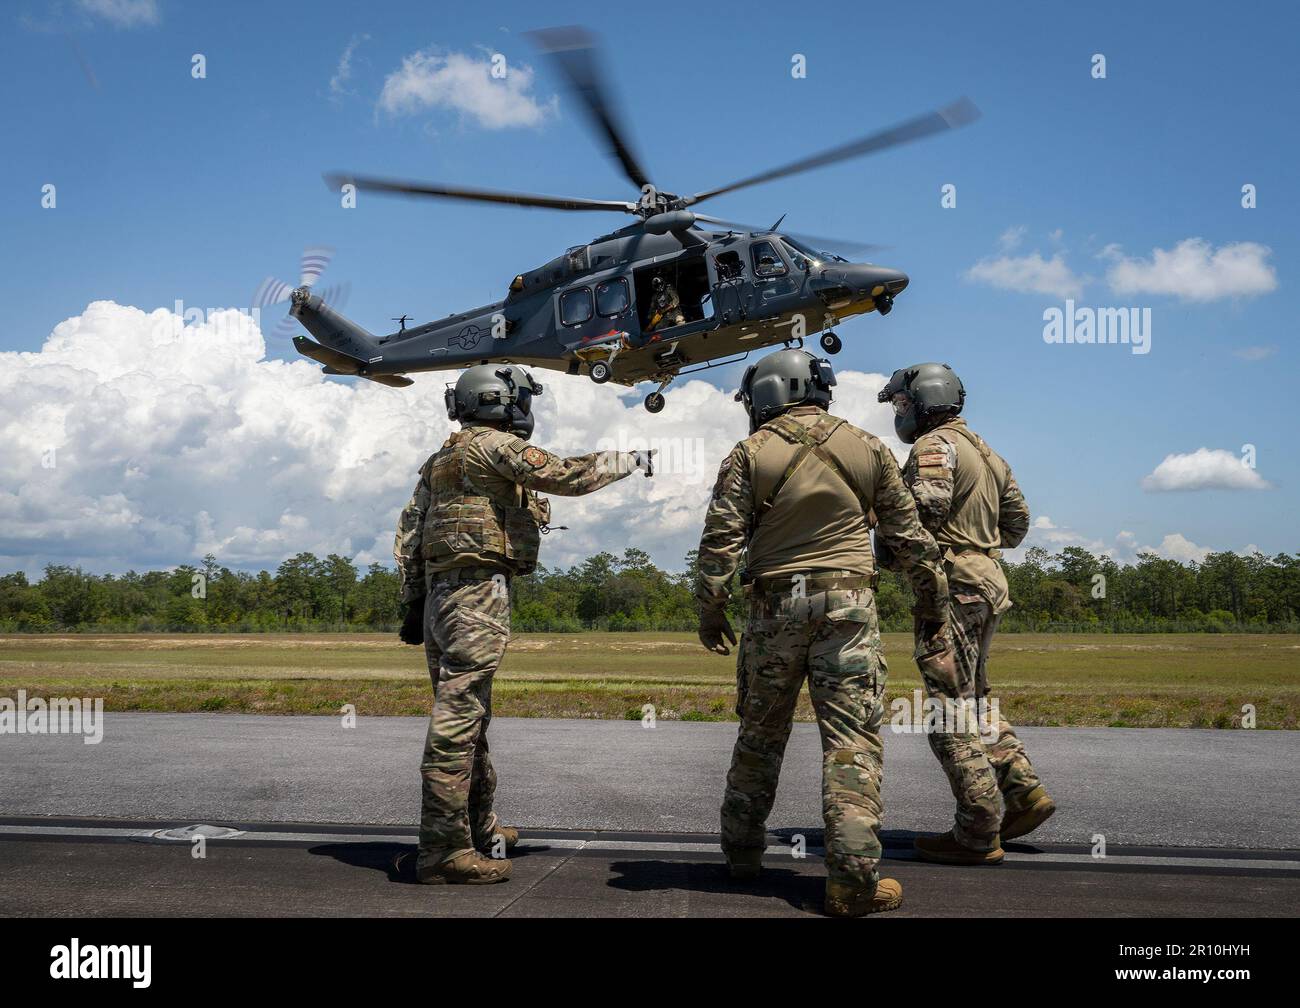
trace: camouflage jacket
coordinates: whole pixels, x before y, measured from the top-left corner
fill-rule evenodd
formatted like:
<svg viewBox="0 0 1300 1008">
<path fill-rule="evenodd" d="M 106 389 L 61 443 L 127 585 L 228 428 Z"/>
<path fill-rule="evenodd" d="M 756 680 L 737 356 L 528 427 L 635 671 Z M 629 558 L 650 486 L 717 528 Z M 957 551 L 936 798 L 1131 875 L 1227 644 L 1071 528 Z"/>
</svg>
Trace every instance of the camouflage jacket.
<svg viewBox="0 0 1300 1008">
<path fill-rule="evenodd" d="M 1028 507 L 1008 464 L 959 418 L 953 418 L 918 438 L 903 469 L 903 478 L 915 498 L 921 521 L 940 544 L 952 593 L 979 595 L 999 613 L 1010 607 L 1007 582 L 999 561 L 1000 549 L 1017 547 L 1028 533 L 1030 518 Z"/>
<path fill-rule="evenodd" d="M 700 543 L 695 594 L 702 609 L 726 607 L 728 586 L 745 552 L 746 575 L 772 577 L 833 568 L 867 575 L 874 571 L 869 526 L 873 515 L 878 536 L 892 549 L 915 591 L 919 617 L 941 619 L 946 608 L 947 586 L 935 541 L 921 524 L 891 451 L 872 435 L 811 406 L 791 409 L 736 445 L 719 470 Z M 810 436 L 834 427 L 821 446 L 836 466 L 834 470 L 819 456 L 811 452 L 780 482 L 798 454 L 801 437 L 793 422 Z"/>
<path fill-rule="evenodd" d="M 583 496 L 629 475 L 635 468 L 632 452 L 603 452 L 568 458 L 559 457 L 506 432 L 482 425 L 471 425 L 455 433 L 420 469 L 420 478 L 399 520 L 393 549 L 401 584 L 401 600 L 406 603 L 427 593 L 427 583 L 438 571 L 467 566 L 519 572 L 521 565 L 513 550 L 485 549 L 481 537 L 463 539 L 463 546 L 447 554 L 429 549 L 430 530 L 425 527 L 434 503 L 430 476 L 440 461 L 453 451 L 462 451 L 467 501 L 493 513 L 480 516 L 490 525 L 494 518 L 504 530 L 512 511 L 525 510 L 535 530 L 550 521 L 550 505 L 539 493 L 567 496 Z M 496 545 L 489 535 L 488 547 Z M 535 544 L 531 556 L 535 563 Z"/>
</svg>

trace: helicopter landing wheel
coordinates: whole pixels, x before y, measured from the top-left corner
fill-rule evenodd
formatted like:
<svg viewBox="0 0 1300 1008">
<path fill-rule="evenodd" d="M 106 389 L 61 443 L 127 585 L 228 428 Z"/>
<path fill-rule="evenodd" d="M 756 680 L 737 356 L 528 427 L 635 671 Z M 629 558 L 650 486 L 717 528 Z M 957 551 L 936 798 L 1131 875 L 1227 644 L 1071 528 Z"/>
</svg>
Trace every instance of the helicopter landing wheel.
<svg viewBox="0 0 1300 1008">
<path fill-rule="evenodd" d="M 612 373 L 610 366 L 605 361 L 598 361 L 590 364 L 589 374 L 590 378 L 597 384 L 602 384 L 610 380 Z"/>
<path fill-rule="evenodd" d="M 652 414 L 656 414 L 662 411 L 665 405 L 665 398 L 663 394 L 658 392 L 652 392 L 645 397 L 644 404 L 646 410 Z"/>
<path fill-rule="evenodd" d="M 832 355 L 837 354 L 842 350 L 842 342 L 838 335 L 833 332 L 826 332 L 820 338 L 820 347 L 827 353 Z"/>
</svg>

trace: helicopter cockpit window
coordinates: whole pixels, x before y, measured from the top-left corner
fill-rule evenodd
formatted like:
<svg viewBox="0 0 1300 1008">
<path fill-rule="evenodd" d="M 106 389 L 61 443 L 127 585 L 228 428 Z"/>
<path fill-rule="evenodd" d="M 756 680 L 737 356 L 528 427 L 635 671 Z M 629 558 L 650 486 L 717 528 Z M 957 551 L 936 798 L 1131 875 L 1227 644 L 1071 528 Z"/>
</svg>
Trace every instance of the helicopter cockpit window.
<svg viewBox="0 0 1300 1008">
<path fill-rule="evenodd" d="M 787 273 L 787 268 L 772 242 L 764 240 L 753 244 L 751 248 L 751 255 L 753 263 L 755 276 L 760 278 L 780 276 Z"/>
<path fill-rule="evenodd" d="M 616 278 L 599 284 L 596 288 L 596 304 L 598 313 L 603 316 L 610 317 L 621 315 L 628 309 L 630 302 L 628 285 L 626 278 Z"/>
<path fill-rule="evenodd" d="M 560 307 L 561 323 L 567 326 L 578 325 L 589 320 L 593 314 L 591 289 L 583 286 L 566 292 L 561 296 Z"/>
<path fill-rule="evenodd" d="M 785 248 L 787 254 L 794 265 L 798 269 L 806 271 L 812 265 L 817 265 L 818 261 L 812 254 L 806 253 L 788 240 L 783 240 L 782 244 Z"/>
</svg>

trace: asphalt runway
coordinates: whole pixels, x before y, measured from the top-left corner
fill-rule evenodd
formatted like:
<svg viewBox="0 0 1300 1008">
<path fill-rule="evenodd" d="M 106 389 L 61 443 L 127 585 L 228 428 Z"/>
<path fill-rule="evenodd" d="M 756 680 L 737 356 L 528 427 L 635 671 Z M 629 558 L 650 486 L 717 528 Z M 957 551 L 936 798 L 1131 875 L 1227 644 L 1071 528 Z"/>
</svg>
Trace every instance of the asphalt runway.
<svg viewBox="0 0 1300 1008">
<path fill-rule="evenodd" d="M 60 816 L 390 824 L 414 824 L 418 819 L 418 767 L 426 724 L 423 718 L 360 718 L 352 729 L 332 717 L 108 713 L 102 742 L 92 746 L 70 735 L 0 735 L 0 816 Z M 1044 842 L 1090 844 L 1097 833 L 1111 844 L 1300 849 L 1300 731 L 1025 728 L 1021 737 L 1061 810 L 1034 838 Z M 661 722 L 652 730 L 630 721 L 497 719 L 488 732 L 500 781 L 496 806 L 510 821 L 526 828 L 714 833 L 736 724 Z M 940 832 L 950 824 L 952 799 L 947 782 L 922 735 L 885 733 L 885 828 Z M 774 829 L 820 826 L 820 748 L 815 725 L 796 724 L 770 825 Z"/>
<path fill-rule="evenodd" d="M 793 857 L 788 834 L 771 836 L 761 879 L 741 884 L 728 879 L 714 835 L 527 830 L 513 858 L 513 878 L 500 886 L 424 887 L 413 882 L 414 829 L 332 825 L 240 824 L 244 832 L 228 840 L 209 840 L 204 857 L 195 858 L 190 842 L 162 840 L 155 834 L 173 823 L 37 819 L 0 822 L 0 912 L 7 916 L 74 917 L 312 916 L 619 917 L 808 917 L 819 916 L 825 878 L 818 833 L 809 832 L 805 857 Z M 1007 862 L 994 868 L 952 868 L 922 864 L 911 858 L 910 835 L 887 833 L 882 873 L 902 881 L 905 901 L 897 916 L 1023 917 L 1140 916 L 1215 918 L 1295 916 L 1300 898 L 1300 853 L 1194 849 L 1112 848 L 1099 860 L 1087 849 L 1058 845 L 1009 844 Z"/>
<path fill-rule="evenodd" d="M 825 875 L 820 856 L 820 747 L 814 725 L 795 725 L 774 813 L 767 869 L 759 882 L 736 887 L 723 872 L 716 838 L 718 802 L 736 728 L 735 723 L 659 723 L 501 719 L 491 727 L 500 812 L 526 832 L 510 883 L 488 887 L 422 887 L 392 865 L 399 854 L 413 850 L 423 718 L 362 718 L 350 729 L 334 718 L 221 715 L 108 714 L 102 743 L 88 746 L 77 736 L 0 735 L 0 913 L 8 915 L 133 915 L 798 916 L 817 913 Z M 905 883 L 905 915 L 1026 915 L 1295 916 L 1300 909 L 1300 732 L 1025 728 L 1022 737 L 1061 809 L 1028 843 L 1011 844 L 1002 867 L 969 869 L 929 866 L 910 859 L 913 835 L 948 828 L 952 796 L 922 735 L 886 734 L 886 872 Z M 189 842 L 158 839 L 157 830 L 200 823 L 231 827 L 238 833 L 208 842 L 205 858 L 193 858 Z M 802 836 L 809 856 L 795 858 L 790 844 Z M 1106 856 L 1093 856 L 1102 837 Z"/>
</svg>

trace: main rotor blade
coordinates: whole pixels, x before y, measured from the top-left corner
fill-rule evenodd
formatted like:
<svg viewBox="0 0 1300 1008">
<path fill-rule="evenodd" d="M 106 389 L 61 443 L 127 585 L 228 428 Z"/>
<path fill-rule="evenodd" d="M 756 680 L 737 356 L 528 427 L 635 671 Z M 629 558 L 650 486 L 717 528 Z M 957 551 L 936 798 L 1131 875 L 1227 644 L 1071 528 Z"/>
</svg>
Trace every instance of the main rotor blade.
<svg viewBox="0 0 1300 1008">
<path fill-rule="evenodd" d="M 859 253 L 883 250 L 891 247 L 884 245 L 785 230 L 775 231 L 771 228 L 766 228 L 695 213 L 697 220 L 724 226 L 730 229 L 756 234 L 773 233 L 788 236 L 816 250 L 834 251 L 838 250 Z"/>
<path fill-rule="evenodd" d="M 970 123 L 979 117 L 979 110 L 968 98 L 962 98 L 944 108 L 918 116 L 889 128 L 745 179 L 685 198 L 687 206 L 719 195 L 845 160 L 878 152 Z"/>
<path fill-rule="evenodd" d="M 639 190 L 649 184 L 649 178 L 627 140 L 628 132 L 616 113 L 606 75 L 600 69 L 595 38 L 585 29 L 577 25 L 539 30 L 527 33 L 560 71 L 580 98 L 595 128 L 602 134 L 609 146 L 608 153 L 620 163 L 624 172 Z"/>
<path fill-rule="evenodd" d="M 344 184 L 352 184 L 364 191 L 413 196 L 424 196 L 574 211 L 615 211 L 635 213 L 637 204 L 623 201 L 597 200 L 574 197 L 564 197 L 399 180 L 376 177 L 336 174 L 324 175 L 327 185 L 336 190 Z"/>
</svg>

